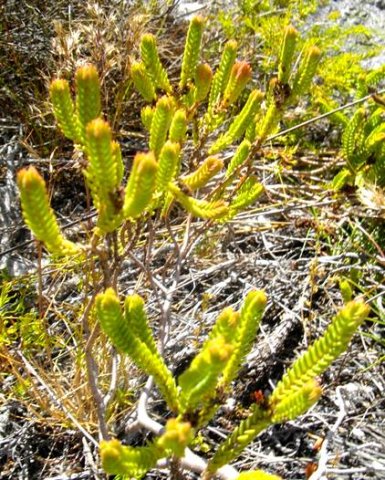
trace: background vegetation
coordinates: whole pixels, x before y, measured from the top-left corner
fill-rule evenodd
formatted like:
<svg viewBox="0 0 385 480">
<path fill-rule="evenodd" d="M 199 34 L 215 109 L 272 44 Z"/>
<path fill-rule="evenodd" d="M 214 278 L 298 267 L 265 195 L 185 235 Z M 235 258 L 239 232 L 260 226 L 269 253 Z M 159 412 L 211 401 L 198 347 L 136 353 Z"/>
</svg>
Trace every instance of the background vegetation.
<svg viewBox="0 0 385 480">
<path fill-rule="evenodd" d="M 339 11 L 329 12 L 330 23 L 314 21 L 322 2 L 282 1 L 242 1 L 225 11 L 214 2 L 208 11 L 201 55 L 215 70 L 225 41 L 237 37 L 239 59 L 246 59 L 252 68 L 252 84 L 265 92 L 278 72 L 280 47 L 286 25 L 292 24 L 300 31 L 298 53 L 314 44 L 323 52 L 311 90 L 294 105 L 288 105 L 258 150 L 252 173 L 263 186 L 264 195 L 228 222 L 210 225 L 204 219 L 188 223 L 180 208 L 173 211 L 168 223 L 156 230 L 156 238 L 126 231 L 127 238 L 135 238 L 136 247 L 117 270 L 101 262 L 86 269 L 82 260 L 50 260 L 40 245 L 33 242 L 15 208 L 15 174 L 20 167 L 36 164 L 47 182 L 51 203 L 67 236 L 74 241 L 88 241 L 95 214 L 83 181 L 81 156 L 55 127 L 48 95 L 48 83 L 57 76 L 71 80 L 78 65 L 93 63 L 100 74 L 103 111 L 121 147 L 126 169 L 130 169 L 135 152 L 146 149 L 148 135 L 138 114 L 145 103 L 133 85 L 130 66 L 140 58 L 140 40 L 143 33 L 153 33 L 172 84 L 178 82 L 187 23 L 168 2 L 96 3 L 51 4 L 36 2 L 6 2 L 1 11 L 0 92 L 4 164 L 1 168 L 3 230 L 0 308 L 1 405 L 0 416 L 0 478 L 103 478 L 97 446 L 100 418 L 87 362 L 85 338 L 92 338 L 92 351 L 100 389 L 108 395 L 106 415 L 109 431 L 129 445 L 146 445 L 149 433 L 135 429 L 132 418 L 146 379 L 125 357 L 120 358 L 102 335 L 94 335 L 94 318 L 88 325 L 84 313 L 87 298 L 109 270 L 123 293 L 138 291 L 146 298 L 150 320 L 175 376 L 186 370 L 223 306 L 238 306 L 250 288 L 264 289 L 269 297 L 259 341 L 254 346 L 224 408 L 194 442 L 194 451 L 210 457 L 220 442 L 272 388 L 288 364 L 316 338 L 343 304 L 360 294 L 371 307 L 370 315 L 348 353 L 324 376 L 325 396 L 308 415 L 263 434 L 237 459 L 238 470 L 264 468 L 285 478 L 306 478 L 326 459 L 326 473 L 332 478 L 382 478 L 384 470 L 383 403 L 384 291 L 385 139 L 383 67 L 365 68 L 362 61 L 378 54 L 377 44 L 368 40 L 376 33 L 360 25 L 345 28 L 338 23 Z M 168 410 L 154 391 L 151 412 L 163 424 Z M 249 86 L 237 104 L 227 112 L 229 122 L 246 99 Z M 169 473 L 156 469 L 145 478 L 168 478 Z M 225 163 L 233 156 L 235 145 L 220 153 Z M 177 258 L 187 242 L 191 252 L 181 261 Z M 318 455 L 319 440 L 326 439 Z"/>
</svg>

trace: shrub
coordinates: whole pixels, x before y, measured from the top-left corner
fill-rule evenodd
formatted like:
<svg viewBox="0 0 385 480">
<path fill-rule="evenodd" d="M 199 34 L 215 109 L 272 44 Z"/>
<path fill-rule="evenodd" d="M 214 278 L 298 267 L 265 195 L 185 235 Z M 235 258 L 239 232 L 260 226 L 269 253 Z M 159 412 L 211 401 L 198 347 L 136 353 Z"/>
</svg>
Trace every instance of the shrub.
<svg viewBox="0 0 385 480">
<path fill-rule="evenodd" d="M 105 472 L 139 478 L 164 458 L 171 458 L 172 472 L 185 468 L 200 472 L 206 480 L 218 475 L 222 478 L 278 478 L 260 471 L 239 473 L 229 465 L 261 431 L 273 424 L 288 421 L 307 411 L 320 397 L 322 390 L 317 378 L 346 349 L 351 338 L 368 313 L 368 307 L 360 300 L 350 301 L 335 317 L 326 331 L 287 371 L 270 395 L 253 405 L 250 412 L 207 462 L 193 453 L 188 447 L 201 429 L 211 420 L 225 400 L 253 343 L 267 300 L 264 291 L 250 290 L 238 311 L 228 307 L 219 314 L 207 339 L 187 369 L 175 378 L 165 363 L 162 342 L 172 300 L 172 289 L 168 291 L 162 306 L 162 322 L 158 339 L 151 328 L 144 295 L 134 294 L 127 295 L 121 308 L 118 279 L 125 258 L 129 257 L 139 266 L 151 285 L 159 284 L 154 268 L 148 261 L 166 234 L 175 242 L 175 281 L 197 238 L 212 229 L 215 222 L 225 223 L 254 203 L 264 190 L 252 171 L 254 159 L 270 136 L 276 132 L 287 109 L 308 91 L 321 55 L 319 48 L 314 45 L 305 50 L 299 62 L 295 62 L 298 32 L 290 25 L 286 28 L 280 51 L 277 77 L 272 78 L 266 93 L 251 87 L 252 73 L 248 62 L 236 61 L 237 43 L 232 40 L 226 43 L 217 69 L 214 73 L 208 64 L 200 63 L 200 50 L 205 20 L 199 16 L 192 19 L 187 35 L 179 81 L 175 86 L 159 58 L 155 37 L 150 34 L 142 35 L 139 59 L 131 64 L 132 81 L 147 104 L 141 110 L 141 118 L 148 135 L 149 150 L 136 153 L 128 177 L 125 182 L 125 162 L 110 126 L 101 113 L 101 94 L 97 69 L 92 65 L 81 66 L 75 73 L 75 100 L 67 80 L 55 78 L 50 87 L 50 95 L 56 120 L 64 135 L 73 141 L 78 154 L 85 157 L 84 179 L 98 217 L 87 242 L 73 242 L 65 236 L 50 205 L 45 182 L 34 167 L 20 170 L 18 178 L 23 215 L 38 242 L 43 244 L 52 257 L 77 260 L 89 274 L 90 285 L 84 285 L 86 300 L 81 317 L 85 338 L 83 348 L 102 441 L 100 445 L 102 462 Z M 117 439 L 111 440 L 107 422 L 107 408 L 111 398 L 111 391 L 103 392 L 95 351 L 95 337 L 100 328 L 121 355 L 127 355 L 156 385 L 172 415 L 164 427 L 147 414 L 148 393 L 144 392 L 138 404 L 138 423 L 158 436 L 144 447 L 123 446 Z M 179 240 L 171 222 L 187 225 L 185 237 Z M 220 154 L 234 144 L 236 149 L 227 165 Z"/>
</svg>

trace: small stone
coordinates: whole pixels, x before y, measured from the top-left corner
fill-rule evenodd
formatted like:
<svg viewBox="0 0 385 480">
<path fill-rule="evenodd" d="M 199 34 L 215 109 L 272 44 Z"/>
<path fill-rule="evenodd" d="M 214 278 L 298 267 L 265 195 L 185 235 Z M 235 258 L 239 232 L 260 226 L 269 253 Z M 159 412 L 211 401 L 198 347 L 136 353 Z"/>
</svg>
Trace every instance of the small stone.
<svg viewBox="0 0 385 480">
<path fill-rule="evenodd" d="M 235 408 L 237 403 L 235 399 L 236 398 L 229 397 L 231 398 L 228 398 L 222 408 L 224 412 L 229 413 L 233 412 Z"/>
<path fill-rule="evenodd" d="M 353 428 L 351 432 L 351 435 L 352 437 L 361 441 L 364 441 L 365 439 L 365 434 L 361 429 L 357 428 Z"/>
</svg>

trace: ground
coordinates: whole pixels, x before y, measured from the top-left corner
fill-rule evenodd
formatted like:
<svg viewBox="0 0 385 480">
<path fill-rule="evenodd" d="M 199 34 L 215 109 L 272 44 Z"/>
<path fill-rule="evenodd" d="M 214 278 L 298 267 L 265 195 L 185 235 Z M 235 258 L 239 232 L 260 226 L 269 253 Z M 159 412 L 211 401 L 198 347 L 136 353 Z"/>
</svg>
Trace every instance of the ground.
<svg viewBox="0 0 385 480">
<path fill-rule="evenodd" d="M 357 271 L 366 289 L 377 292 L 371 296 L 373 312 L 348 350 L 322 378 L 324 393 L 321 400 L 307 413 L 294 421 L 268 429 L 247 448 L 234 464 L 239 470 L 263 468 L 286 479 L 309 478 L 313 463 L 328 462 L 326 471 L 310 478 L 358 479 L 385 478 L 385 466 L 383 312 L 383 294 L 384 243 L 381 234 L 373 244 L 372 234 L 383 227 L 383 215 L 361 205 L 353 190 L 343 197 L 313 186 L 316 178 L 323 180 L 323 172 L 336 169 L 337 148 L 325 141 L 317 152 L 298 150 L 294 159 L 287 159 L 278 147 L 275 154 L 280 158 L 282 184 L 275 183 L 269 160 L 262 160 L 255 169 L 267 192 L 255 207 L 224 225 L 219 225 L 195 244 L 192 253 L 182 265 L 176 286 L 167 275 L 174 270 L 166 265 L 172 241 L 158 249 L 152 260 L 168 292 L 175 288 L 164 347 L 167 364 L 177 373 L 183 371 L 199 347 L 219 311 L 226 306 L 238 307 L 250 288 L 264 289 L 268 296 L 268 305 L 257 340 L 226 404 L 203 432 L 195 451 L 207 456 L 247 413 L 258 392 L 269 393 L 290 362 L 320 335 L 343 302 L 339 281 L 344 272 Z M 63 225 L 78 221 L 70 232 L 77 236 L 88 213 L 81 172 L 71 154 L 71 147 L 53 129 L 46 98 L 46 79 L 52 77 L 58 64 L 65 70 L 70 67 L 58 58 L 58 48 L 52 55 L 53 20 L 67 22 L 70 14 L 79 23 L 85 12 L 76 1 L 71 13 L 63 2 L 48 7 L 44 2 L 7 2 L 0 9 L 5 40 L 0 41 L 0 60 L 5 66 L 0 75 L 0 157 L 0 186 L 2 193 L 0 204 L 0 258 L 4 281 L 12 280 L 15 295 L 25 295 L 26 310 L 35 308 L 38 284 L 35 274 L 38 262 L 35 247 L 21 217 L 18 204 L 15 174 L 21 167 L 32 163 L 40 169 L 55 187 L 52 203 Z M 94 418 L 87 417 L 90 400 L 85 398 L 78 404 L 67 398 L 66 383 L 62 378 L 57 384 L 37 368 L 50 363 L 43 357 L 25 358 L 20 339 L 0 351 L 4 369 L 0 382 L 0 479 L 103 479 L 93 438 L 97 437 Z M 42 292 L 46 302 L 63 302 L 67 309 L 79 300 L 78 279 L 51 266 L 44 256 Z M 129 398 L 114 419 L 113 433 L 126 443 L 142 445 L 148 437 L 147 432 L 130 430 L 135 401 L 146 379 L 130 366 Z M 56 306 L 48 318 L 50 335 L 62 336 L 64 345 L 52 352 L 57 375 L 65 377 L 71 357 L 69 322 Z M 140 278 L 140 268 L 128 259 L 119 278 L 124 292 L 133 289 Z M 154 391 L 148 412 L 162 423 L 167 414 L 163 403 Z M 139 131 L 123 144 L 128 159 L 144 143 Z M 321 125 L 308 134 L 315 138 L 331 133 Z M 143 478 L 169 478 L 166 471 L 154 470 Z M 138 124 L 130 117 L 124 127 L 133 132 Z M 118 84 L 121 72 L 117 67 L 110 85 Z M 156 302 L 152 299 L 151 310 L 157 312 Z M 182 478 L 199 478 L 187 472 Z M 76 401 L 83 397 L 70 390 Z M 371 8 L 382 8 L 379 1 Z M 68 412 L 79 421 L 74 423 Z"/>
</svg>

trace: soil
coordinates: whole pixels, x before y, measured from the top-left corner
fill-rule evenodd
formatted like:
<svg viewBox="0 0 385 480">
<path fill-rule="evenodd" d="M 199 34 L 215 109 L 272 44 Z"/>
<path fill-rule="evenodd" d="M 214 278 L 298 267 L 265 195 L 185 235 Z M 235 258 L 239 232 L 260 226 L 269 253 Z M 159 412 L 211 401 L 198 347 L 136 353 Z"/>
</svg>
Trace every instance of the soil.
<svg viewBox="0 0 385 480">
<path fill-rule="evenodd" d="M 268 195 L 251 211 L 241 215 L 199 242 L 190 260 L 184 264 L 170 317 L 169 336 L 165 348 L 167 364 L 178 374 L 189 364 L 219 312 L 225 305 L 238 308 L 244 295 L 252 288 L 265 289 L 269 299 L 259 336 L 226 404 L 204 431 L 195 451 L 204 457 L 245 417 L 258 392 L 268 394 L 292 360 L 326 328 L 331 316 L 342 303 L 337 275 L 354 270 L 379 292 L 375 305 L 382 314 L 382 321 L 375 321 L 374 313 L 355 338 L 350 348 L 322 378 L 324 393 L 321 400 L 307 413 L 294 421 L 268 429 L 245 450 L 234 465 L 239 470 L 262 468 L 288 479 L 308 478 L 312 464 L 327 458 L 327 469 L 321 478 L 362 480 L 385 478 L 385 388 L 383 300 L 385 289 L 379 285 L 383 278 L 384 259 L 373 262 L 373 255 L 368 244 L 357 245 L 350 235 L 357 217 L 370 233 L 381 219 L 361 206 L 353 194 L 344 203 L 319 191 L 302 191 L 288 204 L 284 201 L 285 193 L 269 181 L 266 165 L 260 164 L 258 173 L 266 182 Z M 6 0 L 0 11 L 5 41 L 0 39 L 0 59 L 9 61 L 0 74 L 0 190 L 0 267 L 7 278 L 18 279 L 36 272 L 36 253 L 29 231 L 25 228 L 18 206 L 15 172 L 25 165 L 35 163 L 54 187 L 53 205 L 64 226 L 74 219 L 84 222 L 87 205 L 80 169 L 74 168 L 68 146 L 38 114 L 43 105 L 46 89 L 45 78 L 52 76 L 55 63 L 51 55 L 53 31 L 43 19 L 68 21 L 68 5 L 47 6 L 46 2 Z M 96 445 L 65 416 L 51 419 L 53 399 L 37 376 L 31 375 L 36 385 L 31 389 L 46 398 L 47 411 L 42 411 L 25 395 L 16 395 L 13 389 L 18 375 L 25 376 L 29 365 L 20 356 L 14 372 L 5 367 L 0 382 L 0 480 L 86 480 L 107 478 L 100 469 Z M 322 14 L 327 16 L 331 9 L 341 9 L 341 22 L 364 22 L 379 29 L 385 27 L 385 2 L 376 0 L 366 2 L 338 0 L 325 7 Z M 115 433 L 124 442 L 135 445 L 145 444 L 149 434 L 129 430 L 134 408 L 128 406 L 114 426 Z M 296 167 L 284 168 L 289 190 L 295 190 L 302 175 L 313 175 L 314 156 L 308 152 L 299 152 Z M 77 279 L 64 279 L 59 301 L 77 302 Z M 139 269 L 131 262 L 120 278 L 124 292 L 134 288 Z M 155 395 L 149 413 L 163 423 L 167 414 L 163 403 Z M 132 381 L 133 401 L 145 379 L 138 374 Z M 49 299 L 54 275 L 48 272 L 42 289 Z M 152 470 L 144 479 L 170 478 L 164 470 Z M 68 333 L 58 320 L 50 319 L 52 331 L 56 333 L 62 328 L 64 337 Z M 159 268 L 167 259 L 167 247 L 154 261 Z M 321 160 L 326 165 L 334 161 L 332 152 Z M 28 290 L 26 301 L 33 303 L 36 295 Z M 24 114 L 29 103 L 36 116 Z M 310 210 L 318 209 L 319 217 L 315 222 Z M 320 438 L 325 441 L 320 452 L 316 446 Z M 62 373 L 68 365 L 64 360 L 59 363 Z M 26 117 L 35 119 L 33 126 L 24 122 Z M 183 478 L 193 479 L 199 476 L 184 473 Z M 86 424 L 96 439 L 94 425 Z M 12 351 L 17 355 L 21 347 L 15 344 Z M 80 229 L 75 225 L 71 234 L 76 236 Z M 61 153 L 51 158 L 49 153 L 56 150 Z M 157 307 L 152 299 L 151 309 L 154 313 Z M 380 55 L 371 65 L 384 60 Z M 2 351 L 0 358 L 8 365 Z M 135 142 L 144 142 L 140 135 Z M 73 16 L 78 4 L 74 2 Z"/>
</svg>

